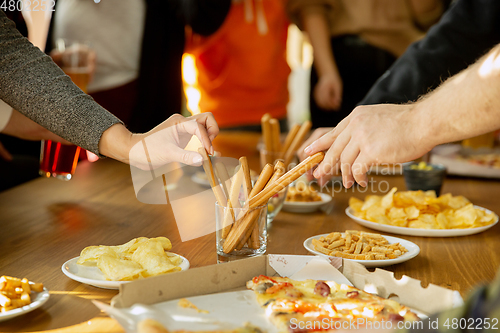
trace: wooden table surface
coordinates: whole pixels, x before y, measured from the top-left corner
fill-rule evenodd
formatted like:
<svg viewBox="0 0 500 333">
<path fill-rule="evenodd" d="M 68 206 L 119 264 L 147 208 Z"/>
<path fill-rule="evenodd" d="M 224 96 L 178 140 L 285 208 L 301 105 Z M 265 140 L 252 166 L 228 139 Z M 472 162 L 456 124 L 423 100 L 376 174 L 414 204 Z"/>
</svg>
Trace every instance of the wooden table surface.
<svg viewBox="0 0 500 333">
<path fill-rule="evenodd" d="M 44 306 L 27 314 L 0 323 L 0 332 L 22 331 L 27 332 L 41 331 L 62 332 L 124 332 L 116 322 L 103 314 L 91 303 L 92 299 L 108 302 L 118 292 L 85 285 L 67 278 L 61 271 L 62 264 L 69 259 L 76 257 L 84 247 L 91 245 L 117 245 L 139 236 L 153 237 L 166 236 L 171 239 L 174 251 L 188 258 L 192 267 L 216 264 L 215 235 L 211 234 L 191 241 L 181 242 L 170 205 L 145 205 L 135 198 L 129 166 L 105 158 L 95 163 L 84 162 L 79 164 L 74 178 L 68 182 L 41 178 L 0 193 L 0 274 L 28 278 L 33 281 L 43 282 L 50 291 L 50 299 Z M 416 258 L 387 268 L 398 277 L 405 275 L 421 280 L 424 286 L 430 283 L 457 290 L 464 296 L 477 284 L 491 280 L 500 266 L 500 226 L 497 225 L 485 232 L 465 237 L 433 238 L 400 236 L 417 244 L 422 251 Z M 368 230 L 357 224 L 345 215 L 344 211 L 351 196 L 363 198 L 369 193 L 381 194 L 394 186 L 405 190 L 404 179 L 400 176 L 371 176 L 373 186 L 366 191 L 360 188 L 346 190 L 336 186 L 329 213 L 319 212 L 306 215 L 280 212 L 269 229 L 268 253 L 308 255 L 302 244 L 305 239 L 313 235 L 349 229 Z M 443 192 L 466 196 L 475 204 L 500 213 L 500 181 L 450 177 L 444 183 Z M 213 144 L 225 156 L 235 157 L 248 156 L 252 169 L 259 170 L 257 146 L 259 138 L 255 133 L 223 132 Z"/>
</svg>

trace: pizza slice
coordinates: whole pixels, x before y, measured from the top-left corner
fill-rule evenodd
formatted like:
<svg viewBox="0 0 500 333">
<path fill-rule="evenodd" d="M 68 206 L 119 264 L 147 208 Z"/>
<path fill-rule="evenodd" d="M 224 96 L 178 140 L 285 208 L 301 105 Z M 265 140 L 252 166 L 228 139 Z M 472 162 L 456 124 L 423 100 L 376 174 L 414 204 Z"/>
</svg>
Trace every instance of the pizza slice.
<svg viewBox="0 0 500 333">
<path fill-rule="evenodd" d="M 309 332 L 343 328 L 353 328 L 370 327 L 370 323 L 384 321 L 391 322 L 420 320 L 417 315 L 404 306 L 395 301 L 383 298 L 344 284 L 338 284 L 332 281 L 320 281 L 314 280 L 296 281 L 288 278 L 278 277 L 269 277 L 261 275 L 247 282 L 247 288 L 254 290 L 259 304 L 265 308 L 266 314 L 273 324 L 282 332 Z"/>
</svg>

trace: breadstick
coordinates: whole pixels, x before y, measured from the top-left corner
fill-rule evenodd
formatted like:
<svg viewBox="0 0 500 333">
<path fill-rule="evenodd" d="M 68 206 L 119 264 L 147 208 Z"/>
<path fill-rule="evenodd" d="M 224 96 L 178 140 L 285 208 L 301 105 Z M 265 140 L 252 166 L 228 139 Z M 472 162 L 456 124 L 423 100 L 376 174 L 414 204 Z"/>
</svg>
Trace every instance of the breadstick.
<svg viewBox="0 0 500 333">
<path fill-rule="evenodd" d="M 261 212 L 257 209 L 254 209 L 244 215 L 240 222 L 234 227 L 231 230 L 223 245 L 223 249 L 224 253 L 229 253 L 233 251 L 244 236 L 247 230 L 253 230 L 253 225 Z"/>
<path fill-rule="evenodd" d="M 271 129 L 273 149 L 273 153 L 277 154 L 281 152 L 282 146 L 280 140 L 280 133 L 281 133 L 279 121 L 277 119 L 273 118 L 269 120 L 269 121 Z M 277 159 L 280 156 L 275 156 L 273 157 Z"/>
<path fill-rule="evenodd" d="M 284 164 L 282 161 L 277 161 L 274 167 L 274 172 L 264 188 L 266 188 L 270 186 L 285 173 L 285 169 Z M 249 237 L 250 237 L 250 247 L 255 249 L 260 247 L 259 230 L 259 226 L 256 222 L 251 233 Z M 248 238 L 245 234 L 244 241 L 247 242 Z M 237 246 L 239 247 L 241 243 Z"/>
<path fill-rule="evenodd" d="M 270 153 L 274 151 L 273 149 L 272 130 L 270 122 L 271 116 L 267 113 L 261 117 L 261 125 L 265 150 Z M 269 153 L 267 156 L 266 154 L 266 162 L 269 163 L 273 164 L 273 161 L 271 161 L 272 157 Z"/>
<path fill-rule="evenodd" d="M 280 158 L 283 158 L 286 152 L 292 143 L 293 140 L 297 134 L 301 126 L 298 124 L 294 124 L 293 126 L 288 133 L 285 139 L 282 149 L 282 156 L 281 154 Z"/>
<path fill-rule="evenodd" d="M 242 239 L 246 237 L 254 227 L 255 220 L 251 220 L 258 217 L 255 208 L 264 204 L 275 194 L 280 191 L 324 159 L 324 152 L 318 152 L 303 161 L 293 169 L 286 173 L 269 186 L 265 188 L 256 195 L 251 197 L 249 201 L 249 212 L 242 219 L 241 223 L 237 222 L 236 221 L 237 227 L 232 229 L 224 243 L 223 249 L 226 254 L 234 250 Z"/>
<path fill-rule="evenodd" d="M 228 235 L 236 219 L 236 216 L 234 216 L 234 210 L 231 208 L 240 208 L 239 199 L 239 193 L 241 185 L 243 181 L 243 171 L 241 167 L 235 175 L 232 182 L 229 192 L 228 203 L 228 207 L 225 211 L 223 223 L 223 227 L 221 237 L 225 239 Z"/>
<path fill-rule="evenodd" d="M 268 188 L 268 187 L 273 185 L 273 183 L 281 177 L 285 172 L 286 171 L 285 166 L 283 161 L 278 160 L 275 165 L 274 168 L 274 172 L 271 178 L 268 182 L 264 188 Z"/>
<path fill-rule="evenodd" d="M 280 191 L 291 183 L 323 160 L 325 154 L 323 152 L 319 152 L 311 156 L 310 156 L 304 160 L 294 168 L 286 173 L 277 180 L 271 186 L 266 188 L 250 199 L 249 206 L 250 208 L 254 208 L 261 205 L 266 203 L 272 196 Z"/>
<path fill-rule="evenodd" d="M 221 206 L 227 206 L 227 201 L 222 190 L 220 186 L 217 182 L 214 175 L 211 161 L 204 147 L 199 147 L 198 152 L 203 156 L 203 167 L 211 186 L 217 201 Z"/>
<path fill-rule="evenodd" d="M 266 164 L 259 176 L 257 180 L 250 193 L 249 198 L 251 198 L 256 195 L 263 189 L 264 189 L 270 178 L 272 177 L 274 170 L 273 166 L 270 164 Z"/>
<path fill-rule="evenodd" d="M 245 190 L 245 194 L 246 198 L 248 198 L 250 194 L 252 189 L 252 185 L 251 180 L 250 171 L 248 163 L 246 156 L 242 156 L 239 160 L 241 167 L 243 171 L 244 182 L 243 183 Z"/>
<path fill-rule="evenodd" d="M 288 166 L 292 160 L 297 150 L 303 142 L 304 141 L 306 136 L 309 132 L 311 128 L 312 124 L 310 121 L 307 121 L 303 123 L 294 139 L 293 140 L 287 151 L 285 152 L 284 157 L 285 166 L 288 167 Z"/>
<path fill-rule="evenodd" d="M 231 180 L 227 170 L 224 164 L 220 162 L 216 162 L 218 163 L 215 163 L 215 172 L 219 179 L 225 194 L 228 199 L 229 197 L 229 191 L 231 187 Z"/>
<path fill-rule="evenodd" d="M 257 181 L 251 191 L 249 197 L 250 198 L 257 194 L 259 192 L 266 186 L 270 179 L 273 175 L 274 169 L 271 164 L 266 164 L 261 173 Z M 258 224 L 251 230 L 253 230 L 250 237 L 250 242 L 249 246 L 255 249 L 260 247 L 260 242 L 258 228 Z M 241 248 L 245 243 L 239 243 L 236 248 Z M 245 242 L 248 242 L 248 237 L 244 236 Z"/>
</svg>

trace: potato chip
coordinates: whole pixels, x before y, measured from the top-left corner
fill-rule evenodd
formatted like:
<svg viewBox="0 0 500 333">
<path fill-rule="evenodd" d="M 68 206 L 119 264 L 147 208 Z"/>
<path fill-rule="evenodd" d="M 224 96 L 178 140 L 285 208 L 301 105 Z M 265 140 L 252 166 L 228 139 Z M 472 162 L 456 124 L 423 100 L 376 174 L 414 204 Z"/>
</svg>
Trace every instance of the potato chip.
<svg viewBox="0 0 500 333">
<path fill-rule="evenodd" d="M 106 255 L 101 255 L 97 261 L 97 266 L 103 273 L 107 280 L 118 281 L 126 281 L 133 280 L 140 277 L 140 274 L 146 270 L 139 264 L 130 260 L 120 259 Z"/>
<path fill-rule="evenodd" d="M 118 259 L 119 257 L 113 248 L 106 246 L 90 246 L 83 249 L 77 262 L 79 264 L 89 266 L 96 266 L 98 258 L 103 255 Z"/>
<path fill-rule="evenodd" d="M 367 211 L 371 206 L 380 204 L 381 198 L 381 197 L 374 195 L 369 195 L 371 196 L 367 196 L 365 200 L 361 209 L 363 211 Z"/>
<path fill-rule="evenodd" d="M 387 209 L 393 206 L 393 198 L 394 194 L 397 190 L 398 189 L 394 187 L 382 198 L 381 202 L 381 206 L 385 209 Z"/>
<path fill-rule="evenodd" d="M 161 241 L 154 239 L 150 239 L 140 244 L 132 256 L 131 260 L 141 265 L 146 270 L 142 275 L 149 276 L 153 276 L 173 271 L 179 271 L 180 267 L 174 265 L 169 259 L 165 253 Z"/>
<path fill-rule="evenodd" d="M 397 188 L 392 188 L 385 196 L 368 195 L 364 202 L 355 198 L 350 198 L 349 204 L 355 216 L 370 221 L 378 223 L 402 227 L 433 229 L 473 228 L 487 225 L 492 223 L 498 218 L 496 214 L 486 212 L 473 206 L 468 199 L 462 196 L 453 196 L 449 193 L 436 197 L 435 191 L 409 191 L 397 192 Z"/>
<path fill-rule="evenodd" d="M 115 246 L 90 246 L 81 251 L 81 255 L 77 263 L 84 265 L 96 265 L 103 273 L 108 280 L 131 280 L 181 270 L 179 266 L 183 261 L 181 257 L 173 253 L 165 252 L 171 249 L 172 245 L 169 239 L 165 237 L 150 238 L 142 237 L 137 237 L 124 244 Z"/>
<path fill-rule="evenodd" d="M 363 205 L 363 201 L 354 197 L 351 197 L 349 200 L 349 207 L 350 207 L 356 212 L 360 212 L 362 209 Z"/>
</svg>

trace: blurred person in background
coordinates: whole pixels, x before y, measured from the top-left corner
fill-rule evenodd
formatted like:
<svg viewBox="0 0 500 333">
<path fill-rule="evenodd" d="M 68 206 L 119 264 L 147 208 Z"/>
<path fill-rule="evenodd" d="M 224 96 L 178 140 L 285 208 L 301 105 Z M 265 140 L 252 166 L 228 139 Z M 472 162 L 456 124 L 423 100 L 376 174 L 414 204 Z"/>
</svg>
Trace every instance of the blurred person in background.
<svg viewBox="0 0 500 333">
<path fill-rule="evenodd" d="M 442 0 L 413 0 L 407 1 L 391 0 L 288 0 L 287 11 L 293 22 L 306 32 L 313 48 L 314 60 L 310 80 L 310 110 L 313 127 L 335 126 L 352 111 L 379 77 L 390 67 L 397 58 L 402 55 L 410 44 L 422 38 L 429 27 L 438 21 L 444 11 L 445 5 Z"/>
<path fill-rule="evenodd" d="M 286 61 L 286 43 L 289 23 L 285 10 L 286 0 L 233 0 L 230 10 L 225 21 L 218 31 L 209 37 L 201 36 L 194 31 L 188 38 L 186 52 L 193 55 L 198 73 L 198 80 L 197 84 L 201 94 L 199 108 L 201 112 L 211 112 L 222 129 L 240 129 L 260 131 L 260 119 L 266 113 L 279 120 L 282 129 L 286 128 L 287 105 L 289 100 L 288 85 L 289 67 Z"/>
<path fill-rule="evenodd" d="M 196 135 L 208 152 L 214 153 L 211 142 L 218 133 L 218 126 L 210 113 L 187 118 L 175 114 L 145 134 L 132 134 L 117 117 L 111 114 L 75 85 L 71 80 L 49 57 L 20 34 L 13 22 L 7 18 L 3 11 L 0 11 L 0 99 L 28 118 L 20 117 L 17 111 L 13 111 L 5 128 L 9 134 L 20 135 L 25 129 L 26 125 L 35 122 L 55 134 L 98 155 L 107 156 L 132 165 L 148 168 L 150 164 L 158 166 L 176 161 L 188 164 L 201 165 L 202 157 L 199 153 L 183 150 L 192 135 Z M 148 145 L 148 160 L 129 155 L 130 149 L 154 133 L 155 137 L 154 143 Z"/>
<path fill-rule="evenodd" d="M 93 79 L 88 86 L 88 92 L 98 103 L 122 120 L 131 131 L 144 132 L 159 124 L 171 115 L 182 111 L 182 86 L 181 61 L 185 44 L 185 29 L 187 25 L 198 34 L 207 36 L 215 32 L 224 21 L 230 6 L 230 0 L 103 0 L 98 3 L 90 0 L 57 0 L 55 13 L 52 19 L 46 50 L 54 49 L 55 42 L 58 38 L 89 42 L 96 53 L 96 67 Z"/>
</svg>

